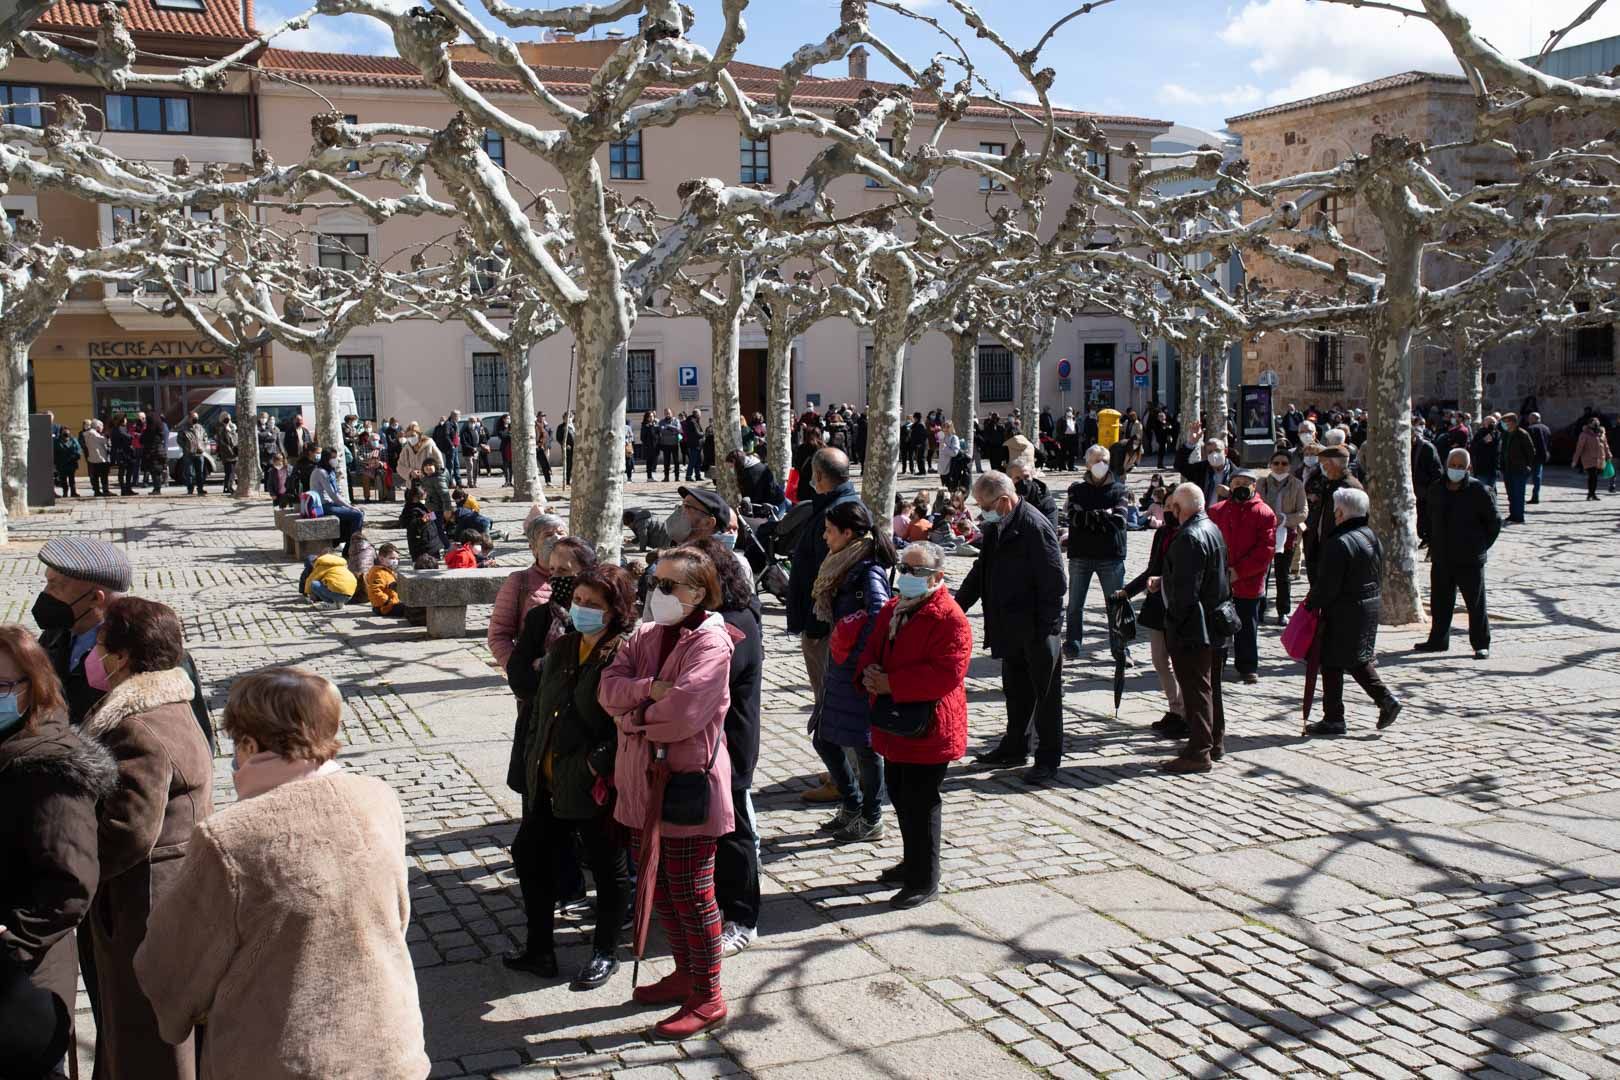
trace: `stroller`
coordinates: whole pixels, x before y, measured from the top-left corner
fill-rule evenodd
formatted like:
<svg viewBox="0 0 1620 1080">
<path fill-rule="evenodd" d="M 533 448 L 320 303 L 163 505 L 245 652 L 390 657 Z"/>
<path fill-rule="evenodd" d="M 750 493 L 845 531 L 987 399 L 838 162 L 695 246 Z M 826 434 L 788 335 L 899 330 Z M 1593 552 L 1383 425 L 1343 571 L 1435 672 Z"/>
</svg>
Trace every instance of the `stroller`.
<svg viewBox="0 0 1620 1080">
<path fill-rule="evenodd" d="M 789 560 L 786 554 L 794 548 L 815 511 L 811 500 L 795 504 L 784 516 L 776 507 L 754 504 L 744 499 L 739 516 L 739 535 L 737 550 L 742 553 L 754 570 L 756 592 L 769 594 L 784 603 L 787 595 Z"/>
</svg>

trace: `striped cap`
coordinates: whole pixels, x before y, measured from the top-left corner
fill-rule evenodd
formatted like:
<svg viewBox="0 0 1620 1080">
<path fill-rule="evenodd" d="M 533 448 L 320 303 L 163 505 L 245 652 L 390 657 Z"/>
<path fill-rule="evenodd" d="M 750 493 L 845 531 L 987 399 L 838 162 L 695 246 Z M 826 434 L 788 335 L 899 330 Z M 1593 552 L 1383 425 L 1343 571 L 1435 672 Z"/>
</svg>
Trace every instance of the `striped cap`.
<svg viewBox="0 0 1620 1080">
<path fill-rule="evenodd" d="M 59 537 L 46 541 L 38 557 L 47 566 L 70 578 L 99 586 L 114 592 L 128 592 L 132 583 L 132 568 L 127 558 L 119 548 L 105 541 L 83 537 Z"/>
</svg>

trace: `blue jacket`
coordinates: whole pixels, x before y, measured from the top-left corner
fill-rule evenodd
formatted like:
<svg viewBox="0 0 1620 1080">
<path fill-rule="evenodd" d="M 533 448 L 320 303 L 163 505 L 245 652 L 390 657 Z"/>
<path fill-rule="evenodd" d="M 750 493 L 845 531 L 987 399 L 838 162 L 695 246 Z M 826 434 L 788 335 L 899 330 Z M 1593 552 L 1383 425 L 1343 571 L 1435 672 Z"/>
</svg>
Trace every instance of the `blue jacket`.
<svg viewBox="0 0 1620 1080">
<path fill-rule="evenodd" d="M 865 611 L 867 619 L 854 646 L 842 664 L 829 660 L 818 732 L 821 738 L 836 745 L 850 747 L 870 746 L 869 697 L 854 681 L 857 666 L 878 613 L 888 601 L 890 594 L 886 570 L 870 559 L 851 568 L 846 574 L 834 598 L 833 605 L 835 615 L 839 620 L 857 611 Z"/>
<path fill-rule="evenodd" d="M 828 492 L 815 494 L 812 500 L 815 509 L 812 517 L 808 520 L 790 557 L 791 561 L 786 614 L 788 632 L 816 637 L 826 637 L 832 629 L 814 616 L 812 594 L 813 584 L 828 553 L 824 536 L 825 514 L 833 505 L 859 499 L 853 486 L 847 481 Z"/>
</svg>

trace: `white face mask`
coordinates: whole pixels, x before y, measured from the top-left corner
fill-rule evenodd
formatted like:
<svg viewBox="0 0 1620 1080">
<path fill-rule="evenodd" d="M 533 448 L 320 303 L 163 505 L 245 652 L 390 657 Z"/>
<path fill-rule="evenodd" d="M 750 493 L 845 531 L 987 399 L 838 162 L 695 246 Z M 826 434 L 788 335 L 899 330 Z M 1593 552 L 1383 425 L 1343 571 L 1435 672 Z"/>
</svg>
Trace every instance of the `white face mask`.
<svg viewBox="0 0 1620 1080">
<path fill-rule="evenodd" d="M 659 590 L 654 590 L 648 601 L 648 610 L 654 622 L 662 626 L 671 626 L 680 622 L 686 617 L 687 611 L 686 607 L 674 594 L 667 594 Z"/>
<path fill-rule="evenodd" d="M 420 436 L 414 433 L 405 435 L 405 442 L 410 445 L 415 445 L 419 440 Z"/>
<path fill-rule="evenodd" d="M 1280 467 L 1274 467 L 1270 470 L 1273 477 L 1279 480 L 1285 479 L 1289 475 L 1289 471 L 1287 467 L 1278 466 Z"/>
<path fill-rule="evenodd" d="M 1089 468 L 1091 475 L 1100 481 L 1109 475 L 1110 468 L 1107 462 L 1099 461 L 1092 464 Z"/>
<path fill-rule="evenodd" d="M 1449 479 L 1455 483 L 1460 483 L 1468 476 L 1468 470 L 1464 468 L 1460 468 L 1448 467 L 1446 471 Z"/>
<path fill-rule="evenodd" d="M 1210 467 L 1218 470 L 1224 468 L 1227 460 L 1223 452 L 1216 451 L 1209 454 L 1206 460 Z"/>
</svg>

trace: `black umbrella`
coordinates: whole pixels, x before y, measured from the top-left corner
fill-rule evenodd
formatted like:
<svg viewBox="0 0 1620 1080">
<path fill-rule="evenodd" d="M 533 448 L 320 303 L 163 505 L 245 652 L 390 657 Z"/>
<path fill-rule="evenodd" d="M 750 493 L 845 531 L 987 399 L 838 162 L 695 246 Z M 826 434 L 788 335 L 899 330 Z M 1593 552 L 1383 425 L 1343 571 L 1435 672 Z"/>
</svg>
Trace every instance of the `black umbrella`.
<svg viewBox="0 0 1620 1080">
<path fill-rule="evenodd" d="M 1115 665 L 1113 683 L 1114 705 L 1114 719 L 1118 719 L 1119 708 L 1123 693 L 1127 655 L 1126 651 L 1127 643 L 1136 638 L 1136 616 L 1130 601 L 1124 597 L 1114 598 L 1108 599 L 1107 608 L 1110 630 L 1110 646 Z"/>
</svg>

